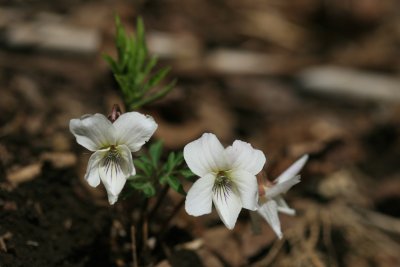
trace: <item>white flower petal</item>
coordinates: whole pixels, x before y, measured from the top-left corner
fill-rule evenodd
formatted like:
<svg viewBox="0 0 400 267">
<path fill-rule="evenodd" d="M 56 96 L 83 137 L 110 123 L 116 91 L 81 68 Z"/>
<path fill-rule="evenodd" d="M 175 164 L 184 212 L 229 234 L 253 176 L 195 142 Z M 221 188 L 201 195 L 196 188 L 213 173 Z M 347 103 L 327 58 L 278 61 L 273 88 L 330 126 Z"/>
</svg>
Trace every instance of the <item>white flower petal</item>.
<svg viewBox="0 0 400 267">
<path fill-rule="evenodd" d="M 115 148 L 121 153 L 121 156 L 124 160 L 121 161 L 121 166 L 122 170 L 127 177 L 128 178 L 131 176 L 136 174 L 136 170 L 133 163 L 132 153 L 127 145 L 120 145 Z"/>
<path fill-rule="evenodd" d="M 236 186 L 237 189 L 240 196 L 241 201 L 244 208 L 251 210 L 257 210 L 258 194 L 258 186 L 256 177 L 252 174 L 247 171 L 243 170 L 233 170 L 228 174 Z"/>
<path fill-rule="evenodd" d="M 74 119 L 70 120 L 69 128 L 71 132 L 75 135 L 77 143 L 83 146 L 89 150 L 94 151 L 107 147 L 110 145 L 115 144 L 115 130 L 112 124 L 104 115 L 100 114 L 95 114 L 93 115 L 85 115 L 78 119 Z"/>
<path fill-rule="evenodd" d="M 107 153 L 108 149 L 104 149 L 106 150 L 99 150 L 92 154 L 89 160 L 85 176 L 85 178 L 89 185 L 93 187 L 97 187 L 98 186 L 100 182 L 99 165 L 105 154 Z"/>
<path fill-rule="evenodd" d="M 291 187 L 300 182 L 300 175 L 298 175 L 296 176 L 291 178 L 291 179 L 275 184 L 271 187 L 266 189 L 265 197 L 266 195 L 266 197 L 271 199 L 276 197 L 283 193 L 286 193 Z"/>
<path fill-rule="evenodd" d="M 280 183 L 284 182 L 296 176 L 304 166 L 308 159 L 308 155 L 304 155 L 294 163 L 278 177 L 275 181 L 275 182 Z"/>
<path fill-rule="evenodd" d="M 139 150 L 150 138 L 154 133 L 157 128 L 157 125 L 152 117 L 143 115 L 143 114 L 136 112 L 128 112 L 121 115 L 113 124 L 116 129 L 116 140 L 117 144 L 121 145 L 123 144 L 128 146 L 131 152 L 135 152 Z"/>
<path fill-rule="evenodd" d="M 110 205 L 112 205 L 116 203 L 118 199 L 118 196 L 116 196 L 110 193 L 110 192 L 106 192 L 108 193 L 108 200 Z"/>
<path fill-rule="evenodd" d="M 242 204 L 238 192 L 236 192 L 234 187 L 225 187 L 225 189 L 220 188 L 220 189 L 213 190 L 213 202 L 220 217 L 222 221 L 228 229 L 233 230 L 242 207 Z"/>
<path fill-rule="evenodd" d="M 116 146 L 116 150 L 109 150 L 100 163 L 100 170 L 99 168 L 100 177 L 107 191 L 109 198 L 110 204 L 114 204 L 124 186 L 128 177 L 135 174 L 135 169 L 133 165 L 132 157 L 130 149 L 126 145 L 121 145 L 117 147 Z"/>
<path fill-rule="evenodd" d="M 262 151 L 255 149 L 248 143 L 239 140 L 235 140 L 233 145 L 228 147 L 225 152 L 227 159 L 230 164 L 232 169 L 240 169 L 245 170 L 249 172 L 254 175 L 258 174 L 262 170 L 264 165 L 266 161 L 266 157 Z"/>
<path fill-rule="evenodd" d="M 215 174 L 207 174 L 196 181 L 189 190 L 186 197 L 185 204 L 185 209 L 188 214 L 194 216 L 200 216 L 206 214 L 211 213 L 212 209 L 212 190 L 215 180 Z"/>
<path fill-rule="evenodd" d="M 227 166 L 224 154 L 224 149 L 222 145 L 215 135 L 210 133 L 204 133 L 200 138 L 188 144 L 184 148 L 184 157 L 187 164 L 193 173 L 201 177 L 211 172 L 217 172 L 221 170 L 226 170 Z"/>
<path fill-rule="evenodd" d="M 282 196 L 277 196 L 279 197 L 274 198 L 278 206 L 278 211 L 285 214 L 294 216 L 296 213 L 296 211 L 294 209 L 290 208 L 286 202 L 283 198 Z"/>
<path fill-rule="evenodd" d="M 276 234 L 281 240 L 282 236 L 280 221 L 278 215 L 277 203 L 273 200 L 270 200 L 266 202 L 257 210 L 260 215 L 264 218 L 271 227 Z"/>
</svg>

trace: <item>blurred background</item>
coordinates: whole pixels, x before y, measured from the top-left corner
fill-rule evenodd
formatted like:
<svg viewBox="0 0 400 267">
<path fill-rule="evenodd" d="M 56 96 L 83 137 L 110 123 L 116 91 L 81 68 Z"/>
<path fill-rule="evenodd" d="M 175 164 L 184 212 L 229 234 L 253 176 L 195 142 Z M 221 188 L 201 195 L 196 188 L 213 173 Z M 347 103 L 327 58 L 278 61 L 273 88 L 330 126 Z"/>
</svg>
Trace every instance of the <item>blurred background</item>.
<svg viewBox="0 0 400 267">
<path fill-rule="evenodd" d="M 129 198 L 109 208 L 103 189 L 91 189 L 83 179 L 89 153 L 77 145 L 68 129 L 69 120 L 88 113 L 109 113 L 113 104 L 122 102 L 117 86 L 101 55 L 107 53 L 114 55 L 114 15 L 118 13 L 129 32 L 134 31 L 137 15 L 144 18 L 149 51 L 159 57 L 162 66 L 171 65 L 170 79 L 178 78 L 177 87 L 164 99 L 141 111 L 153 116 L 160 126 L 153 139 L 162 139 L 169 150 L 181 150 L 185 144 L 197 138 L 205 131 L 215 133 L 226 146 L 236 139 L 244 140 L 264 151 L 268 159 L 266 170 L 271 180 L 303 154 L 310 153 L 310 160 L 302 172 L 302 182 L 286 194 L 287 202 L 299 212 L 295 217 L 281 216 L 284 239 L 279 241 L 267 224 L 260 221 L 261 234 L 255 234 L 247 212 L 243 212 L 234 230 L 230 231 L 223 226 L 216 213 L 198 218 L 188 216 L 182 209 L 172 221 L 162 241 L 150 236 L 148 266 L 208 266 L 215 267 L 257 266 L 360 266 L 400 266 L 400 3 L 395 0 L 252 0 L 155 1 L 101 0 L 95 1 L 61 0 L 57 1 L 32 0 L 28 1 L 0 1 L 0 267 L 28 266 L 33 267 L 56 266 L 128 266 L 132 265 L 130 226 L 137 218 L 139 210 Z M 164 209 L 168 215 L 182 197 L 170 191 Z"/>
</svg>

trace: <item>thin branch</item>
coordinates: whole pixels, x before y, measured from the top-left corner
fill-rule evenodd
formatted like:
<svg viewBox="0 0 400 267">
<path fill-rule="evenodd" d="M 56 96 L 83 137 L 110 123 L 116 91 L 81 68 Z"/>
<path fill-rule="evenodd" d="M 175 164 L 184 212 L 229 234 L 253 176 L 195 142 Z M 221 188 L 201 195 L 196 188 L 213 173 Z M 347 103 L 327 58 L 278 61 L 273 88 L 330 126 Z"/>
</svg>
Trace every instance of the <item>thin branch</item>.
<svg viewBox="0 0 400 267">
<path fill-rule="evenodd" d="M 131 229 L 131 240 L 132 244 L 131 246 L 132 254 L 132 258 L 133 262 L 132 263 L 132 267 L 138 267 L 137 251 L 136 242 L 136 231 L 134 226 L 132 224 Z"/>
</svg>

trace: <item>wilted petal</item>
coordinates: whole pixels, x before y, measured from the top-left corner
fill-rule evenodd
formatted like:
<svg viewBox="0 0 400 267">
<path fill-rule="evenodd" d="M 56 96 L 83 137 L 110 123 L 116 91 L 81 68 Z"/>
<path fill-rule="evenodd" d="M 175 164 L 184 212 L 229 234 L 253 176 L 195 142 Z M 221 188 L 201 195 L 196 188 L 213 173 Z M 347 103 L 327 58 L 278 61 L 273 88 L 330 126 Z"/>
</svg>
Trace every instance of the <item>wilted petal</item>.
<svg viewBox="0 0 400 267">
<path fill-rule="evenodd" d="M 135 174 L 135 170 L 133 164 L 131 152 L 129 148 L 124 145 L 120 145 L 114 149 L 110 149 L 104 157 L 100 164 L 100 170 L 99 168 L 100 177 L 106 189 L 109 196 L 109 200 L 110 204 L 114 204 L 118 196 L 122 190 L 125 184 L 128 177 Z"/>
<path fill-rule="evenodd" d="M 248 143 L 242 141 L 236 140 L 233 144 L 226 149 L 226 156 L 229 163 L 232 169 L 240 169 L 245 170 L 249 172 L 254 175 L 258 174 L 262 170 L 264 165 L 266 161 L 266 157 L 262 151 L 255 149 Z"/>
<path fill-rule="evenodd" d="M 292 216 L 296 214 L 296 211 L 294 209 L 290 208 L 286 202 L 283 198 L 282 196 L 279 196 L 274 199 L 276 202 L 278 206 L 278 211 L 285 214 L 289 215 L 293 215 Z"/>
<path fill-rule="evenodd" d="M 90 186 L 95 187 L 99 186 L 100 181 L 100 177 L 99 170 L 100 162 L 103 158 L 106 153 L 107 153 L 108 149 L 104 149 L 106 150 L 99 150 L 92 154 L 89 160 L 86 173 L 85 178 Z"/>
<path fill-rule="evenodd" d="M 279 238 L 282 238 L 282 235 L 280 221 L 278 215 L 277 203 L 273 200 L 269 200 L 263 204 L 259 207 L 258 212 L 267 222 L 268 223 Z"/>
<path fill-rule="evenodd" d="M 217 172 L 221 170 L 225 170 L 227 168 L 224 153 L 224 149 L 222 145 L 214 134 L 208 133 L 204 133 L 202 137 L 188 144 L 184 148 L 184 157 L 187 164 L 193 173 L 201 177 L 211 172 Z"/>
<path fill-rule="evenodd" d="M 236 223 L 237 219 L 242 207 L 242 204 L 238 192 L 236 192 L 234 187 L 225 187 L 217 189 L 214 188 L 213 193 L 213 201 L 220 218 L 228 229 L 233 229 Z"/>
<path fill-rule="evenodd" d="M 286 181 L 296 176 L 304 166 L 308 159 L 308 155 L 304 155 L 294 163 L 285 171 L 274 181 L 277 183 L 281 183 Z"/>
<path fill-rule="evenodd" d="M 244 208 L 251 210 L 257 210 L 258 194 L 258 186 L 256 177 L 252 174 L 247 171 L 243 170 L 234 170 L 229 173 L 230 177 L 235 184 L 237 189 L 240 196 L 241 202 Z"/>
<path fill-rule="evenodd" d="M 135 152 L 139 150 L 150 138 L 154 133 L 157 128 L 157 125 L 152 117 L 143 115 L 143 114 L 136 112 L 128 112 L 121 115 L 113 124 L 116 130 L 116 142 L 121 145 L 123 144 L 128 146 L 131 152 Z"/>
<path fill-rule="evenodd" d="M 107 147 L 115 143 L 115 130 L 112 124 L 104 115 L 100 114 L 95 114 L 93 115 L 87 115 L 83 116 L 79 119 L 74 119 L 70 120 L 69 128 L 71 132 L 75 135 L 77 143 L 83 146 L 89 150 L 94 151 Z"/>
<path fill-rule="evenodd" d="M 189 190 L 186 197 L 185 205 L 185 209 L 188 214 L 194 216 L 198 216 L 206 214 L 211 213 L 212 207 L 212 189 L 214 184 L 215 178 L 214 174 L 207 174 L 196 181 Z"/>
<path fill-rule="evenodd" d="M 276 197 L 283 193 L 286 193 L 291 187 L 300 182 L 300 176 L 298 175 L 296 176 L 291 178 L 283 182 L 279 182 L 271 187 L 266 189 L 266 193 L 265 195 L 266 197 L 271 199 Z"/>
</svg>

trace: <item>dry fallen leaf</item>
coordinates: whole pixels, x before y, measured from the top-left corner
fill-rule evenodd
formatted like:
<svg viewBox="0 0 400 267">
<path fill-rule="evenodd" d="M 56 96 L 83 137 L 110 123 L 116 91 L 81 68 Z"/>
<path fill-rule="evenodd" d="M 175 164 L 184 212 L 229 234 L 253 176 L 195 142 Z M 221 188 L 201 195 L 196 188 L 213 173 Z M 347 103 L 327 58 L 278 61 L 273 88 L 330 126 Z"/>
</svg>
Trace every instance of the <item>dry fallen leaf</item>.
<svg viewBox="0 0 400 267">
<path fill-rule="evenodd" d="M 41 173 L 42 164 L 41 162 L 37 162 L 26 166 L 18 168 L 18 169 L 10 171 L 7 174 L 7 179 L 10 183 L 17 184 L 33 180 L 33 179 Z"/>
</svg>

